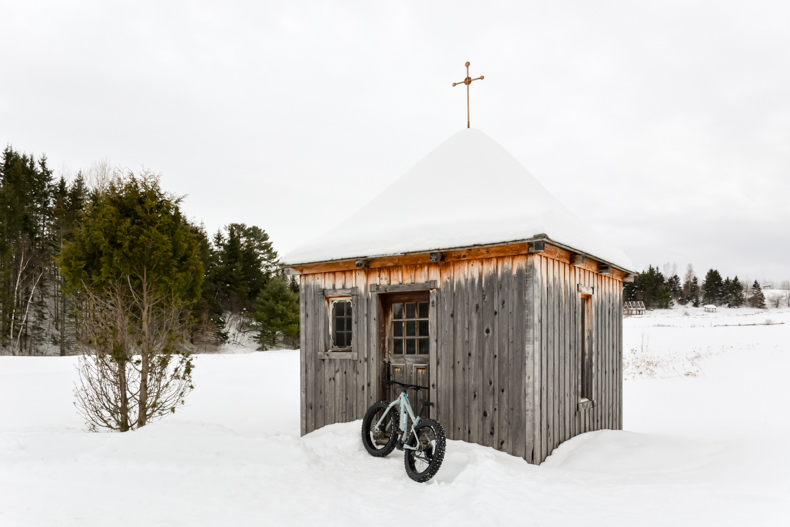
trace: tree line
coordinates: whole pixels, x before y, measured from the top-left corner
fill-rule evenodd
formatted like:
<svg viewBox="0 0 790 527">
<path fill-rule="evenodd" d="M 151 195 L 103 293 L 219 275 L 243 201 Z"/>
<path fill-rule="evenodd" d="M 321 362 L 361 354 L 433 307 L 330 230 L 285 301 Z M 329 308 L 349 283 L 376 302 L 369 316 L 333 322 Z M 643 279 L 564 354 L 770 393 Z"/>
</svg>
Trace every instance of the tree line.
<svg viewBox="0 0 790 527">
<path fill-rule="evenodd" d="M 633 281 L 624 284 L 624 300 L 629 301 L 642 301 L 648 309 L 656 308 L 667 309 L 675 304 L 692 306 L 709 305 L 736 307 L 748 306 L 759 308 L 766 308 L 766 301 L 760 285 L 756 279 L 751 286 L 739 280 L 737 276 L 731 279 L 727 277 L 723 279 L 718 270 L 710 269 L 700 284 L 691 264 L 689 264 L 682 280 L 674 271 L 668 277 L 657 267 L 649 266 L 647 270 L 636 274 Z"/>
<path fill-rule="evenodd" d="M 159 188 L 159 178 L 149 173 L 136 175 L 99 163 L 69 179 L 55 176 L 44 155 L 38 158 L 15 150 L 9 146 L 3 152 L 0 167 L 0 352 L 20 355 L 77 353 L 89 337 L 88 321 L 82 317 L 91 298 L 80 292 L 79 283 L 70 283 L 65 273 L 64 254 L 86 235 L 87 226 L 102 216 L 107 223 L 97 223 L 92 249 L 108 248 L 119 241 L 95 234 L 104 230 L 129 228 L 137 222 L 140 226 L 139 237 L 152 236 L 168 207 L 177 212 L 177 223 L 185 225 L 184 243 L 195 243 L 194 265 L 200 277 L 196 295 L 186 301 L 185 344 L 193 349 L 206 349 L 228 341 L 234 331 L 249 333 L 263 350 L 281 343 L 292 347 L 297 343 L 299 334 L 298 285 L 293 277 L 287 279 L 279 271 L 277 254 L 264 228 L 232 222 L 209 237 L 203 226 L 191 224 L 180 213 L 180 198 Z M 148 210 L 141 204 L 144 196 L 154 200 Z M 71 263 L 77 267 L 86 265 L 83 257 Z M 107 201 L 112 194 L 117 198 L 111 208 Z"/>
</svg>

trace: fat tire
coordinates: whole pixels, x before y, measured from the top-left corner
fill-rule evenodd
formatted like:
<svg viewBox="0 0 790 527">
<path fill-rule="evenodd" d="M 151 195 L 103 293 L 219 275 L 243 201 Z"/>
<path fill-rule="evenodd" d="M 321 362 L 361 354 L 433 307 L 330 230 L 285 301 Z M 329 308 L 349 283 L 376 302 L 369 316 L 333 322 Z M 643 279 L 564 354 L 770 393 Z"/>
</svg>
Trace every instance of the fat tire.
<svg viewBox="0 0 790 527">
<path fill-rule="evenodd" d="M 426 419 L 419 422 L 415 429 L 418 440 L 420 438 L 420 430 L 427 428 L 431 428 L 435 437 L 436 444 L 427 468 L 421 472 L 417 471 L 415 467 L 415 453 L 416 451 L 404 448 L 404 462 L 406 473 L 412 480 L 422 483 L 431 479 L 438 471 L 442 464 L 446 448 L 446 436 L 441 424 L 434 420 L 430 419 Z M 412 442 L 415 439 L 410 438 Z"/>
<path fill-rule="evenodd" d="M 375 425 L 374 420 L 380 410 L 386 410 L 389 405 L 387 401 L 381 401 L 372 405 L 366 412 L 362 422 L 361 436 L 363 444 L 366 450 L 371 456 L 378 457 L 384 457 L 390 454 L 396 448 L 397 436 L 396 423 L 393 416 L 398 413 L 394 409 L 390 412 L 389 419 L 391 430 L 388 442 L 384 446 L 379 446 L 373 443 L 370 433 L 372 427 Z"/>
</svg>

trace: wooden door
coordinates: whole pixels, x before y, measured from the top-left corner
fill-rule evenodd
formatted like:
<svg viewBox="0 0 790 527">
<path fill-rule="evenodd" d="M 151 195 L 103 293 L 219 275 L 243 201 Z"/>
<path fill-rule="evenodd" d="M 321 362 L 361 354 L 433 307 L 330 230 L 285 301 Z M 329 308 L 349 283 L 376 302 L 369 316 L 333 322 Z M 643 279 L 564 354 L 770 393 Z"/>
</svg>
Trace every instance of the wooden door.
<svg viewBox="0 0 790 527">
<path fill-rule="evenodd" d="M 413 293 L 396 293 L 384 295 L 382 305 L 386 327 L 384 351 L 384 360 L 387 379 L 425 387 L 425 390 L 408 390 L 407 394 L 415 414 L 419 415 L 424 401 L 429 401 L 430 371 L 429 367 L 430 351 L 430 300 L 429 291 Z M 393 400 L 401 390 L 398 385 L 390 385 L 386 392 L 388 400 Z M 428 410 L 423 415 L 428 416 Z"/>
</svg>

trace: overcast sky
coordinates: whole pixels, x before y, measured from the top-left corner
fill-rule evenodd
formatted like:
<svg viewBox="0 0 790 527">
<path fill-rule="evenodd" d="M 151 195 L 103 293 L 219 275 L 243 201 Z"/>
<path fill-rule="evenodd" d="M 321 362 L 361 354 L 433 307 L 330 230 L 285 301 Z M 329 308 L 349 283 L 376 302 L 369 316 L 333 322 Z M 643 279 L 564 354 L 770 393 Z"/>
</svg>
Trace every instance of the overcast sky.
<svg viewBox="0 0 790 527">
<path fill-rule="evenodd" d="M 450 85 L 465 78 L 464 62 L 471 61 L 471 76 L 486 75 L 472 86 L 472 124 L 503 145 L 558 198 L 631 257 L 637 268 L 676 261 L 680 275 L 690 262 L 700 277 L 712 266 L 724 275 L 779 280 L 790 278 L 790 1 L 520 2 L 333 2 L 15 1 L 0 0 L 0 141 L 37 156 L 45 152 L 57 174 L 72 174 L 102 159 L 135 171 L 145 168 L 162 174 L 165 189 L 186 196 L 185 211 L 212 231 L 232 221 L 258 225 L 267 231 L 282 254 L 342 221 L 466 123 L 465 88 Z"/>
</svg>

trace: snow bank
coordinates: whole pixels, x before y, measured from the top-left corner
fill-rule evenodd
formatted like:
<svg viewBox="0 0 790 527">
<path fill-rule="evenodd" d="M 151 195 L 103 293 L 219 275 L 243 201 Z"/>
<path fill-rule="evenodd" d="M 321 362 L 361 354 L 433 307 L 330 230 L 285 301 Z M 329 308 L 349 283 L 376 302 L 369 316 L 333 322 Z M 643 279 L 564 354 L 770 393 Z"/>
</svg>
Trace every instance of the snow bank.
<svg viewBox="0 0 790 527">
<path fill-rule="evenodd" d="M 627 270 L 633 269 L 632 261 L 574 215 L 553 196 L 506 150 L 480 130 L 468 129 L 455 134 L 435 149 L 375 198 L 342 223 L 308 244 L 296 249 L 284 256 L 283 261 L 287 265 L 448 249 L 528 240 L 544 234 L 554 241 Z"/>
<path fill-rule="evenodd" d="M 785 443 L 790 431 L 790 421 L 782 418 L 789 404 L 785 373 L 790 370 L 786 325 L 742 327 L 743 336 L 733 340 L 723 327 L 680 325 L 689 317 L 671 315 L 626 321 L 626 340 L 634 340 L 635 332 L 650 331 L 650 349 L 694 348 L 694 332 L 709 329 L 707 346 L 729 349 L 703 360 L 704 376 L 626 381 L 624 389 L 626 431 L 602 431 L 583 435 L 563 444 L 539 468 L 489 448 L 449 440 L 446 461 L 434 480 L 421 486 L 406 477 L 399 452 L 381 460 L 366 455 L 359 439 L 359 422 L 333 425 L 299 438 L 299 357 L 295 351 L 197 356 L 194 391 L 187 407 L 168 419 L 129 434 L 88 434 L 70 404 L 75 358 L 32 358 L 0 357 L 0 526 L 212 525 L 287 525 L 368 526 L 377 518 L 397 518 L 406 503 L 418 521 L 442 526 L 519 525 L 653 526 L 680 525 L 785 525 L 790 517 L 790 459 Z M 665 341 L 655 335 L 666 330 L 677 333 Z"/>
</svg>

